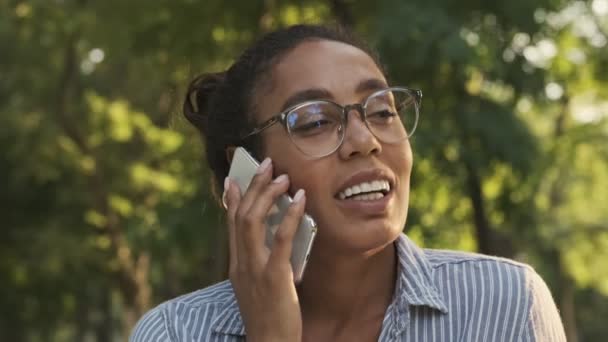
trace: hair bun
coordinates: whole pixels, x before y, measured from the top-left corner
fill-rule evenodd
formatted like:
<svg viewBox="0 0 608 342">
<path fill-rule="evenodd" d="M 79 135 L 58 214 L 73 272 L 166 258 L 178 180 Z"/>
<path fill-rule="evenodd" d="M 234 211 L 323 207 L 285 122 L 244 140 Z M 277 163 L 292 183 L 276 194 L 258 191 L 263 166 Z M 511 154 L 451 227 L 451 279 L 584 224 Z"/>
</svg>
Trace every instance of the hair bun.
<svg viewBox="0 0 608 342">
<path fill-rule="evenodd" d="M 189 84 L 184 101 L 183 108 L 184 116 L 203 133 L 207 133 L 208 123 L 208 119 L 211 112 L 209 106 L 210 106 L 213 95 L 223 83 L 226 76 L 225 72 L 218 72 L 199 75 Z"/>
</svg>

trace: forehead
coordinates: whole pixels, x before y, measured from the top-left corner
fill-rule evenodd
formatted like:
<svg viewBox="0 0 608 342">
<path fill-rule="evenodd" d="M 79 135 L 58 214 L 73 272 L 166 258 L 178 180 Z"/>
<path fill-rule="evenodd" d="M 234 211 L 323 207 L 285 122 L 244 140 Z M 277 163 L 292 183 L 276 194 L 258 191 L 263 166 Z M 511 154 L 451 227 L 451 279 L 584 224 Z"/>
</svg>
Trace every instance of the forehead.
<svg viewBox="0 0 608 342">
<path fill-rule="evenodd" d="M 285 100 L 295 93 L 310 89 L 324 89 L 332 95 L 333 99 L 339 102 L 346 101 L 354 101 L 357 96 L 355 89 L 360 82 L 370 79 L 378 79 L 386 82 L 384 76 L 372 58 L 364 51 L 351 45 L 335 41 L 321 40 L 314 40 L 301 43 L 283 57 L 273 66 L 270 85 L 258 103 L 259 114 L 263 119 L 277 113 Z"/>
</svg>

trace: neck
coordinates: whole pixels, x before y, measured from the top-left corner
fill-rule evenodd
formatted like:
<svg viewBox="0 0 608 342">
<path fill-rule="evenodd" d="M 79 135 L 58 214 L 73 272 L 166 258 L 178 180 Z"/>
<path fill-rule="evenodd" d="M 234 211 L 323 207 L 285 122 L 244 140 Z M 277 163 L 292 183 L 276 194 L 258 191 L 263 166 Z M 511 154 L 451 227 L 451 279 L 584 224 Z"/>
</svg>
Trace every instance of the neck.
<svg viewBox="0 0 608 342">
<path fill-rule="evenodd" d="M 361 254 L 338 254 L 330 248 L 325 248 L 321 245 L 313 251 L 302 282 L 298 286 L 303 318 L 312 320 L 323 319 L 346 322 L 351 321 L 362 313 L 372 316 L 383 315 L 393 296 L 397 273 L 396 264 L 396 248 L 393 242 L 377 250 Z"/>
</svg>

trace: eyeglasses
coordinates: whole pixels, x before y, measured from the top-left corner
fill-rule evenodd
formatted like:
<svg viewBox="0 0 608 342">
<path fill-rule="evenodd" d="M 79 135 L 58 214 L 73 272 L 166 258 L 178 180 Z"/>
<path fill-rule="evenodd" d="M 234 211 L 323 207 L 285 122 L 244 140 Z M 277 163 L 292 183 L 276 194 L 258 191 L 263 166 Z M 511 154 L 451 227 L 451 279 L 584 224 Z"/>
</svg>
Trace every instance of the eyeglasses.
<svg viewBox="0 0 608 342">
<path fill-rule="evenodd" d="M 411 137 L 417 127 L 422 96 L 422 91 L 401 87 L 391 87 L 374 92 L 360 104 L 341 105 L 329 100 L 317 100 L 307 101 L 291 107 L 260 124 L 251 132 L 242 137 L 244 139 L 257 134 L 279 122 L 285 127 L 291 140 L 300 151 L 308 156 L 320 158 L 331 154 L 340 147 L 344 139 L 348 118 L 348 113 L 354 109 L 359 113 L 361 119 L 376 138 L 385 143 L 396 143 Z"/>
</svg>

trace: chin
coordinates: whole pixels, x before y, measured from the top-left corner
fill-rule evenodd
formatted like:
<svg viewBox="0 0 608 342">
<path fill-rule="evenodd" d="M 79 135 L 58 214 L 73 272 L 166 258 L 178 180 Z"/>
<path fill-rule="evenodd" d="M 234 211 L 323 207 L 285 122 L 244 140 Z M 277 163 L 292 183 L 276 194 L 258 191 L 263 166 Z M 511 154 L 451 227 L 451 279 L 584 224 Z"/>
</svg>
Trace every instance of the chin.
<svg viewBox="0 0 608 342">
<path fill-rule="evenodd" d="M 396 240 L 402 231 L 402 225 L 391 224 L 387 222 L 351 222 L 342 226 L 345 228 L 334 231 L 323 230 L 322 226 L 319 227 L 319 233 L 315 242 L 319 247 L 325 246 L 333 250 L 348 253 L 368 253 L 382 249 Z"/>
<path fill-rule="evenodd" d="M 397 229 L 395 225 L 386 224 L 384 225 L 376 225 L 372 227 L 362 227 L 360 234 L 353 234 L 353 238 L 355 238 L 357 247 L 362 251 L 371 251 L 381 249 L 387 245 L 395 241 L 401 233 L 402 229 Z"/>
</svg>

